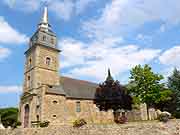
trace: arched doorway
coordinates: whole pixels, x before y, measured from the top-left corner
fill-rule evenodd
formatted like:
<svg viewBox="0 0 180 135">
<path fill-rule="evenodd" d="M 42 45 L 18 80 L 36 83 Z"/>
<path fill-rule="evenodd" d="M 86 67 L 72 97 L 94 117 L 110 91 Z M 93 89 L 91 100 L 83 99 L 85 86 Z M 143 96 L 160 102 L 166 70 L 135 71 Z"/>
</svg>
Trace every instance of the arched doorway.
<svg viewBox="0 0 180 135">
<path fill-rule="evenodd" d="M 24 113 L 24 128 L 27 128 L 29 124 L 29 113 L 30 109 L 28 103 L 26 106 L 25 104 Z"/>
</svg>

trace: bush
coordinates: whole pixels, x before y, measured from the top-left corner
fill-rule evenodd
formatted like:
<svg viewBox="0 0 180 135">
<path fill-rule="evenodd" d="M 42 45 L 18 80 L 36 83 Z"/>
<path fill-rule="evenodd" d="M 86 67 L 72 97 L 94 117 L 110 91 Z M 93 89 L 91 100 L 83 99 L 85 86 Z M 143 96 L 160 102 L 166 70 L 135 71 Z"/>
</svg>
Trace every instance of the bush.
<svg viewBox="0 0 180 135">
<path fill-rule="evenodd" d="M 18 122 L 13 123 L 12 128 L 18 128 L 16 127 L 21 126 L 21 122 L 17 121 Z"/>
<path fill-rule="evenodd" d="M 48 127 L 50 122 L 48 121 L 43 121 L 45 122 L 40 122 L 40 127 L 44 128 L 42 127 Z"/>
<path fill-rule="evenodd" d="M 174 117 L 179 119 L 180 117 L 180 112 L 177 112 L 173 113 L 173 115 Z"/>
<path fill-rule="evenodd" d="M 80 127 L 88 123 L 83 119 L 78 119 L 73 122 L 73 127 Z"/>
<path fill-rule="evenodd" d="M 163 122 L 167 122 L 170 118 L 171 117 L 168 113 L 162 112 L 160 115 L 159 113 L 158 120 Z"/>
</svg>

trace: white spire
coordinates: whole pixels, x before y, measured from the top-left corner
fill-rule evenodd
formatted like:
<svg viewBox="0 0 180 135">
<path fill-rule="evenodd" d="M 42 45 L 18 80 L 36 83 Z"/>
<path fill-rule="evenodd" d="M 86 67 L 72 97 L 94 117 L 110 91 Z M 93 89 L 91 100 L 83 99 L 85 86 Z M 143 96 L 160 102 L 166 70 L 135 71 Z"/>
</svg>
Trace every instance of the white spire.
<svg viewBox="0 0 180 135">
<path fill-rule="evenodd" d="M 44 8 L 44 11 L 42 19 L 42 23 L 44 23 L 48 24 L 48 9 L 46 5 Z"/>
<path fill-rule="evenodd" d="M 50 30 L 50 26 L 48 22 L 48 8 L 46 5 L 44 8 L 43 16 L 41 21 L 39 25 L 39 28 L 44 28 L 48 30 L 49 28 Z"/>
</svg>

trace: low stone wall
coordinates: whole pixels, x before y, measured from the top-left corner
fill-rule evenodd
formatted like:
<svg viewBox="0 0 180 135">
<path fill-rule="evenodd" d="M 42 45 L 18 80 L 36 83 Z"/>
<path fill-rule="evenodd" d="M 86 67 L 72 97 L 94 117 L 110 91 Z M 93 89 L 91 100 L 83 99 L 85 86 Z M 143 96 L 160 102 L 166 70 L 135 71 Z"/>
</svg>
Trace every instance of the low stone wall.
<svg viewBox="0 0 180 135">
<path fill-rule="evenodd" d="M 163 123 L 156 121 L 133 122 L 127 124 L 119 125 L 114 124 L 108 125 L 88 125 L 81 128 L 74 128 L 70 126 L 49 127 L 47 128 L 37 128 L 21 129 L 17 129 L 11 130 L 13 129 L 0 130 L 0 135 L 180 135 L 180 120 L 172 120 L 166 123 Z"/>
</svg>

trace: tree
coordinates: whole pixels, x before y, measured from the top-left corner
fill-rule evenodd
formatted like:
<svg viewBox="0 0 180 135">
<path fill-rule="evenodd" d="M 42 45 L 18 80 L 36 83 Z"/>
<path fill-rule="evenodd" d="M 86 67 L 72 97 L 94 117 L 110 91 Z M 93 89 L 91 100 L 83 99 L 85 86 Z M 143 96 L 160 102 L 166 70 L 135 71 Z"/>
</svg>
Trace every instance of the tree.
<svg viewBox="0 0 180 135">
<path fill-rule="evenodd" d="M 168 79 L 167 85 L 169 89 L 171 89 L 173 93 L 173 100 L 171 102 L 170 106 L 170 110 L 176 117 L 180 117 L 180 71 L 175 68 L 174 69 L 172 75 L 169 76 Z"/>
<path fill-rule="evenodd" d="M 15 128 L 17 128 L 15 127 L 21 124 L 18 122 L 18 109 L 16 108 L 2 108 L 4 109 L 0 109 L 0 114 L 2 122 L 3 125 L 5 125 L 3 126 L 7 128 L 9 126 Z"/>
<path fill-rule="evenodd" d="M 132 99 L 130 95 L 127 92 L 126 88 L 121 85 L 120 84 L 118 81 L 114 81 L 110 73 L 110 70 L 108 70 L 108 78 L 107 76 L 106 81 L 101 84 L 99 84 L 99 86 L 96 90 L 94 102 L 96 105 L 100 110 L 101 111 L 107 111 L 111 109 L 115 112 L 120 109 L 129 110 L 133 109 L 132 108 Z"/>
<path fill-rule="evenodd" d="M 145 103 L 147 104 L 147 108 L 148 118 L 149 116 L 148 107 L 156 107 L 156 105 L 165 102 L 168 100 L 170 100 L 170 91 L 167 89 L 165 89 L 164 84 L 159 82 L 163 79 L 163 76 L 158 74 L 153 73 L 151 67 L 146 64 L 143 68 L 141 65 L 139 65 L 135 66 L 130 72 L 131 76 L 130 77 L 130 82 L 131 86 L 129 89 L 130 93 L 131 91 L 132 96 L 134 96 L 139 99 L 139 100 L 141 103 Z"/>
</svg>

